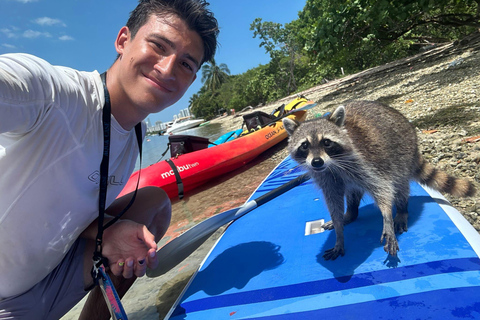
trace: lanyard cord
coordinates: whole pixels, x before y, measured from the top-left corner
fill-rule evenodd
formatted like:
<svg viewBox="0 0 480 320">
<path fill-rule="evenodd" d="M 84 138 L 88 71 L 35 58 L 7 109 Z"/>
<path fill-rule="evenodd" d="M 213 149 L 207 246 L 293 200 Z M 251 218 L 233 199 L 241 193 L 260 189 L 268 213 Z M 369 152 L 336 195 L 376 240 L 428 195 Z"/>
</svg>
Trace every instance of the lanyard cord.
<svg viewBox="0 0 480 320">
<path fill-rule="evenodd" d="M 107 192 L 110 142 L 111 114 L 111 105 L 109 93 L 106 84 L 106 72 L 101 74 L 104 89 L 105 101 L 102 118 L 103 122 L 104 145 L 102 161 L 100 167 L 100 183 L 99 206 L 98 230 L 94 255 L 94 260 L 98 265 L 105 262 L 102 255 L 102 242 L 104 230 L 114 224 L 133 204 L 137 194 L 140 180 L 140 173 L 137 181 L 137 185 L 134 193 L 128 205 L 116 216 L 104 226 L 104 218 Z M 142 132 L 141 123 L 138 123 L 135 127 L 136 136 L 140 155 L 140 168 L 142 161 Z"/>
</svg>

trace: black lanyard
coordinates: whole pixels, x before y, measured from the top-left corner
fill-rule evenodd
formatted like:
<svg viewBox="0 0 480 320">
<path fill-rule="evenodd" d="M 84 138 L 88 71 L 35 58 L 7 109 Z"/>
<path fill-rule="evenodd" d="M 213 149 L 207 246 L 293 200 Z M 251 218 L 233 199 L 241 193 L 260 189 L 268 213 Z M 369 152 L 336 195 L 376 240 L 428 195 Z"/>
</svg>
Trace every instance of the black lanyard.
<svg viewBox="0 0 480 320">
<path fill-rule="evenodd" d="M 109 159 L 110 141 L 111 115 L 111 105 L 110 98 L 106 84 L 106 71 L 101 76 L 104 88 L 105 102 L 103 109 L 103 127 L 104 141 L 103 156 L 100 168 L 100 183 L 99 206 L 98 230 L 94 255 L 94 263 L 99 264 L 106 263 L 103 258 L 102 253 L 102 239 L 104 230 L 113 224 L 131 207 L 135 200 L 140 180 L 140 173 L 137 181 L 137 185 L 134 193 L 128 205 L 116 216 L 104 226 L 104 218 L 107 192 Z M 140 168 L 142 161 L 142 132 L 141 123 L 138 123 L 135 127 L 135 129 L 140 156 Z M 95 274 L 94 279 L 97 278 Z"/>
</svg>

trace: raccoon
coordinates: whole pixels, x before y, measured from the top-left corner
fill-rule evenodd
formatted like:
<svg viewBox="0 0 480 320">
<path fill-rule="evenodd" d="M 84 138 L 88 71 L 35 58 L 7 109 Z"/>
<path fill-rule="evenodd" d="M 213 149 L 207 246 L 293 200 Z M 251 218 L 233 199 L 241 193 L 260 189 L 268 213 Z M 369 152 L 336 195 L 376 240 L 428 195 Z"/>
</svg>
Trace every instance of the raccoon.
<svg viewBox="0 0 480 320">
<path fill-rule="evenodd" d="M 322 189 L 331 218 L 324 226 L 325 229 L 335 229 L 336 241 L 334 248 L 325 251 L 323 257 L 327 260 L 334 260 L 340 255 L 344 255 L 344 242 L 343 227 L 357 219 L 359 204 L 365 192 L 371 195 L 383 215 L 383 229 L 380 241 L 384 246 L 384 250 L 395 257 L 399 248 L 395 233 L 402 233 L 407 231 L 409 187 L 409 181 L 414 180 L 440 191 L 457 196 L 471 196 L 476 192 L 472 182 L 452 177 L 428 164 L 422 157 L 418 149 L 415 129 L 401 113 L 390 107 L 381 103 L 372 101 L 353 101 L 337 108 L 329 117 L 310 120 L 300 124 L 288 118 L 283 119 L 284 126 L 289 135 L 288 149 L 292 158 L 306 168 L 314 182 Z M 394 204 L 397 210 L 396 217 L 392 220 L 392 208 Z M 347 201 L 347 209 L 344 215 L 344 195 Z"/>
</svg>

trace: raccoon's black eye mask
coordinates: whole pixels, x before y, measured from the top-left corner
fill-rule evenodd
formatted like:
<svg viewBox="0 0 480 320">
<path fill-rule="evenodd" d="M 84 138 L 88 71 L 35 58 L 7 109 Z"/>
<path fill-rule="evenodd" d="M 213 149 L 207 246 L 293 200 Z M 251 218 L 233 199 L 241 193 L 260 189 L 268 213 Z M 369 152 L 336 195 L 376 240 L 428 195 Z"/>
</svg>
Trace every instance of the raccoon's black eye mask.
<svg viewBox="0 0 480 320">
<path fill-rule="evenodd" d="M 310 145 L 308 141 L 305 141 L 300 145 L 299 150 L 302 151 L 307 151 L 309 147 L 309 145 Z"/>
<path fill-rule="evenodd" d="M 327 147 L 331 147 L 333 146 L 333 142 L 331 140 L 327 139 L 322 139 L 321 143 L 322 143 L 324 147 L 329 148 Z"/>
</svg>

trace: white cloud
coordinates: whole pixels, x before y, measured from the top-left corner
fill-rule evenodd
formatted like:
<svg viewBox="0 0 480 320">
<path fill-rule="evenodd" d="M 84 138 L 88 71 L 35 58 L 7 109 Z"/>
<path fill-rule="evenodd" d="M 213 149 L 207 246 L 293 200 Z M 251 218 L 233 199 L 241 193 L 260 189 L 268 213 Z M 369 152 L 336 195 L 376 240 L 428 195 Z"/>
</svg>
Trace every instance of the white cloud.
<svg viewBox="0 0 480 320">
<path fill-rule="evenodd" d="M 59 25 L 65 27 L 66 27 L 66 24 L 63 22 L 61 20 L 48 17 L 42 17 L 34 20 L 34 22 L 40 25 L 45 26 L 45 25 L 48 26 Z"/>
<path fill-rule="evenodd" d="M 16 49 L 16 46 L 10 44 L 4 43 L 3 42 L 2 47 L 4 47 L 8 49 Z"/>
<path fill-rule="evenodd" d="M 74 38 L 70 36 L 66 35 L 62 36 L 61 37 L 60 35 L 59 40 L 66 41 L 74 40 Z"/>
<path fill-rule="evenodd" d="M 39 0 L 13 0 L 21 3 L 25 3 L 23 4 L 27 3 L 36 2 Z"/>
<path fill-rule="evenodd" d="M 51 37 L 50 33 L 46 32 L 43 32 L 32 30 L 29 29 L 29 30 L 24 31 L 22 35 L 23 37 L 31 39 L 33 38 L 46 37 Z"/>
<path fill-rule="evenodd" d="M 8 38 L 15 38 L 19 36 L 14 32 L 14 30 L 7 28 L 2 28 L 1 30 L 0 28 L 0 33 L 2 33 Z"/>
</svg>

